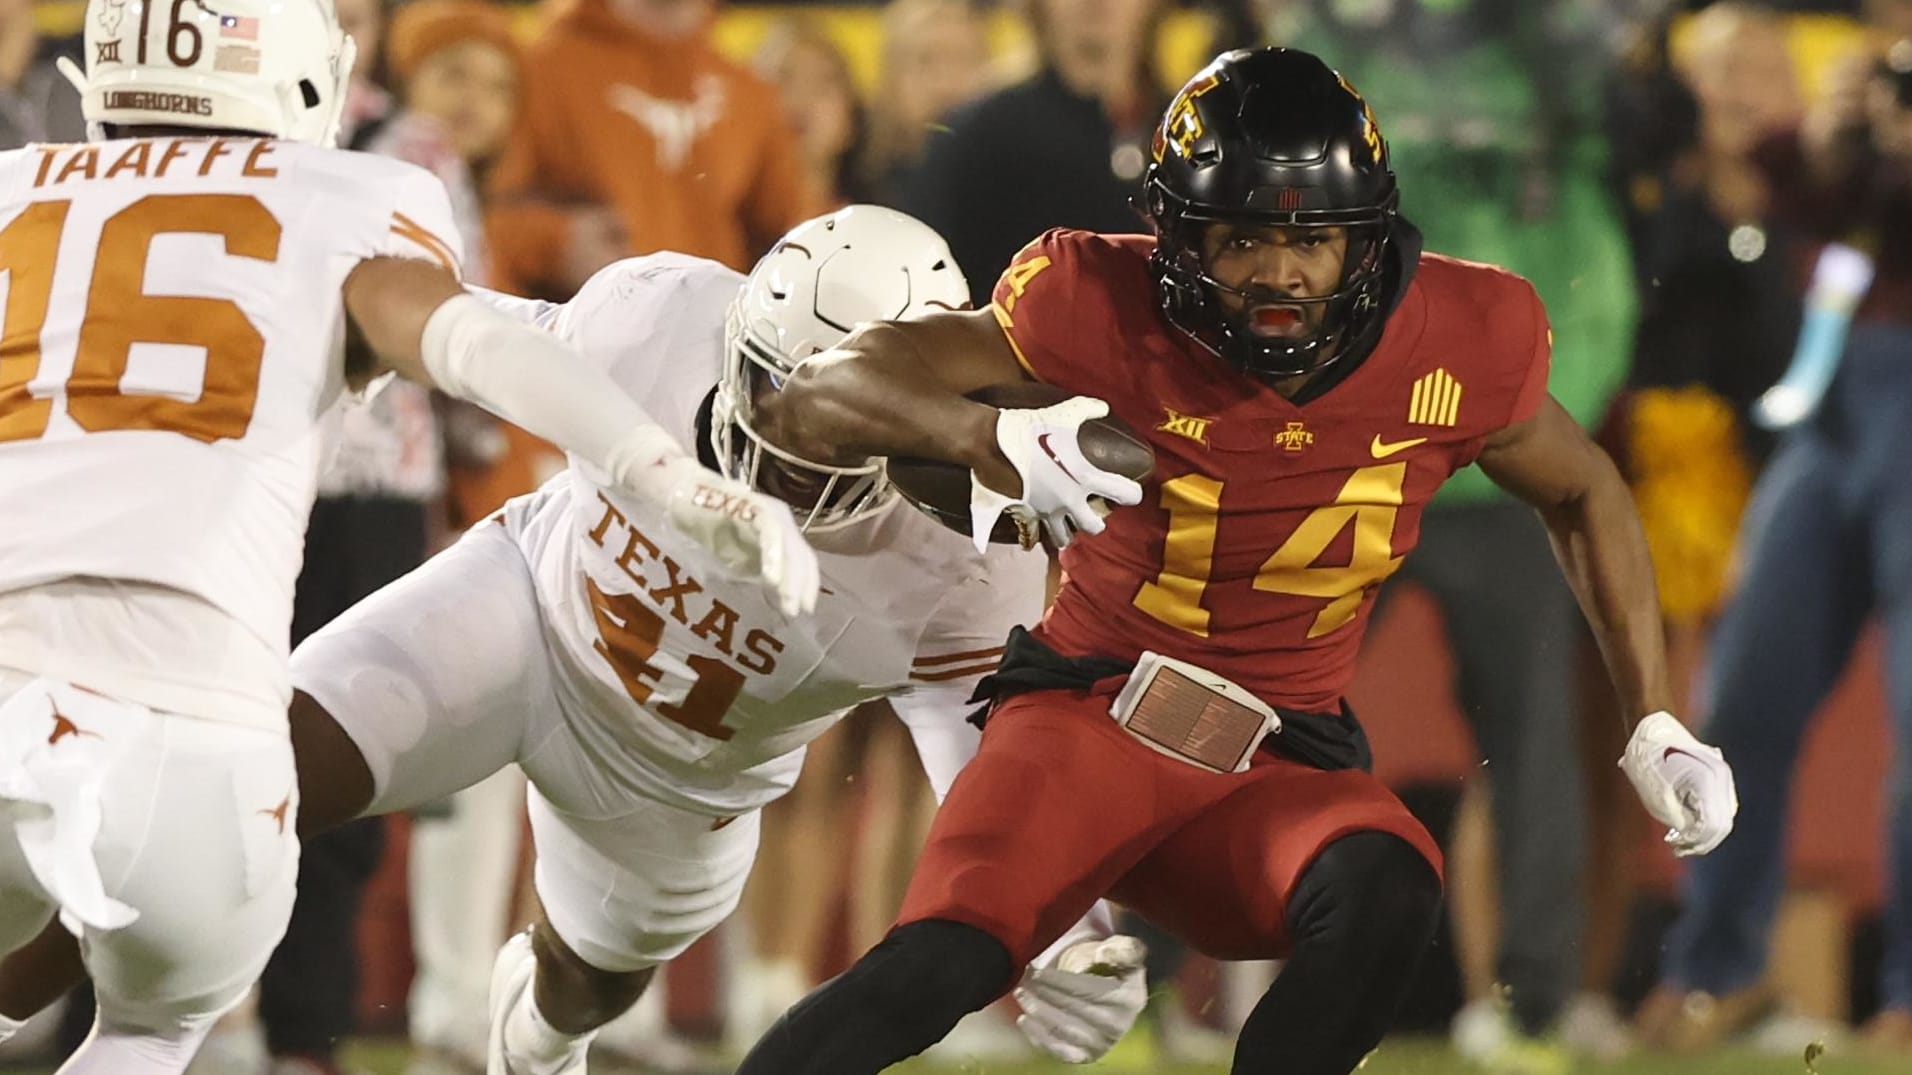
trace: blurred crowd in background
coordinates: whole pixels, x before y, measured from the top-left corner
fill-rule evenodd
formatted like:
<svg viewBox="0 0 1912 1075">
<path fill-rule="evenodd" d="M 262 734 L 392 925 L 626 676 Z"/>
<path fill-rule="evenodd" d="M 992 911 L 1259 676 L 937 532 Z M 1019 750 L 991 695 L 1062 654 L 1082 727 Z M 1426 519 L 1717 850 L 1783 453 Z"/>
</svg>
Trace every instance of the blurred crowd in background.
<svg viewBox="0 0 1912 1075">
<path fill-rule="evenodd" d="M 1733 1039 L 1795 1054 L 1809 1040 L 1912 1056 L 1912 588 L 1912 115 L 1912 0 L 1756 4 L 1737 0 L 1029 0 L 750 5 L 703 0 L 337 1 L 361 58 L 347 106 L 346 143 L 420 164 L 442 177 L 459 212 L 471 283 L 560 300 L 610 260 L 666 248 L 744 268 L 799 219 L 839 204 L 874 201 L 916 214 L 945 234 L 980 303 L 1017 248 L 1050 226 L 1139 231 L 1130 202 L 1167 94 L 1218 50 L 1272 41 L 1316 51 L 1370 98 L 1428 249 L 1505 266 L 1533 280 L 1553 316 L 1553 394 L 1607 446 L 1635 485 L 1686 696 L 1683 714 L 1735 764 L 1743 806 L 1738 831 L 1715 856 L 1676 866 L 1613 767 L 1633 715 L 1617 713 L 1539 525 L 1476 473 L 1449 483 L 1385 601 L 1354 698 L 1386 775 L 1447 844 L 1450 921 L 1403 1021 L 1495 1069 L 1562 1070 L 1567 1056 L 1699 1051 Z M 367 821 L 307 843 L 294 922 L 250 1009 L 216 1034 L 197 1070 L 324 1072 L 346 1034 L 409 1033 L 420 1071 L 482 1071 L 489 961 L 524 906 L 522 782 L 505 776 L 417 816 Z M 874 705 L 815 744 L 796 792 L 772 808 L 745 912 L 681 962 L 599 1045 L 657 1071 L 695 1071 L 709 1042 L 743 1043 L 887 928 L 933 805 L 899 725 Z M 479 412 L 397 385 L 355 414 L 315 512 L 295 631 L 309 632 L 562 465 L 549 448 Z M 84 137 L 76 98 L 54 72 L 54 57 L 78 54 L 79 4 L 0 0 L 0 146 Z M 1222 1060 L 1271 966 L 1216 968 L 1155 937 L 1150 1038 L 1163 1056 Z M 972 1016 L 940 1053 L 1005 1058 L 1026 1048 L 1002 1010 Z M 63 1031 L 52 1020 L 27 1049 L 56 1050 Z M 67 1005 L 67 1026 L 86 1026 L 84 997 Z"/>
</svg>

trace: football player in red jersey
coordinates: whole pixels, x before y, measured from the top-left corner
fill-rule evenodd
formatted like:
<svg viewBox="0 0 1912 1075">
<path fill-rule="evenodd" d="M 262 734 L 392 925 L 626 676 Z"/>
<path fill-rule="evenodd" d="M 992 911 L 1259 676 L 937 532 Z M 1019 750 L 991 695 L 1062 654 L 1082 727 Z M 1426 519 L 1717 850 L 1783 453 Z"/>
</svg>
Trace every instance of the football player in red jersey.
<svg viewBox="0 0 1912 1075">
<path fill-rule="evenodd" d="M 928 457 L 971 467 L 977 534 L 1004 509 L 1063 544 L 1064 585 L 1040 627 L 1013 637 L 998 673 L 979 690 L 993 701 L 980 751 L 939 812 L 896 929 L 849 971 L 794 1007 L 748 1056 L 738 1075 L 863 1075 L 915 1054 L 1014 983 L 1014 972 L 1103 894 L 1115 898 L 1206 953 L 1223 959 L 1285 958 L 1287 966 L 1242 1030 L 1234 1072 L 1348 1073 L 1383 1037 L 1436 922 L 1441 889 L 1435 841 L 1370 773 L 1367 743 L 1343 699 L 1376 589 L 1415 545 L 1422 510 L 1446 477 L 1472 461 L 1540 511 L 1637 728 L 1622 763 L 1678 853 L 1703 854 L 1727 835 L 1737 806 L 1730 769 L 1673 718 L 1649 556 L 1627 490 L 1612 464 L 1546 392 L 1550 334 L 1534 289 L 1507 271 L 1420 252 L 1418 233 L 1397 214 L 1398 193 L 1373 111 L 1315 56 L 1289 49 L 1228 52 L 1187 85 L 1164 114 L 1142 197 L 1155 237 L 1052 231 L 1028 245 L 999 281 L 991 309 L 871 327 L 801 367 L 767 409 L 786 435 L 859 453 Z M 1149 438 L 1158 462 L 1143 487 L 1087 464 L 1075 434 L 1105 403 Z M 997 410 L 965 399 L 968 390 L 1028 377 L 1084 394 L 1041 410 Z"/>
</svg>

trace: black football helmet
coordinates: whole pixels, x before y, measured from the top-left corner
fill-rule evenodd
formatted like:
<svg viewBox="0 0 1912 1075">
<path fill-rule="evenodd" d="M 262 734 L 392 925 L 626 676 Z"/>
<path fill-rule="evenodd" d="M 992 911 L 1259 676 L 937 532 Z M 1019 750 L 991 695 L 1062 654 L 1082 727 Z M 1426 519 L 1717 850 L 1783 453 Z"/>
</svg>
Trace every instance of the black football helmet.
<svg viewBox="0 0 1912 1075">
<path fill-rule="evenodd" d="M 1172 324 L 1242 371 L 1268 380 L 1310 373 L 1369 349 L 1386 321 L 1385 258 L 1397 219 L 1399 195 L 1386 148 L 1371 109 L 1351 85 L 1310 52 L 1269 47 L 1223 53 L 1178 92 L 1155 134 L 1140 207 L 1158 232 L 1150 269 L 1164 313 Z M 1280 299 L 1285 303 L 1326 306 L 1318 328 L 1304 337 L 1272 338 L 1252 332 L 1244 318 L 1228 316 L 1220 300 L 1226 293 L 1265 303 L 1273 296 L 1228 287 L 1211 277 L 1202 256 L 1202 226 L 1218 221 L 1258 226 L 1347 227 L 1349 242 L 1338 287 L 1328 296 Z"/>
</svg>

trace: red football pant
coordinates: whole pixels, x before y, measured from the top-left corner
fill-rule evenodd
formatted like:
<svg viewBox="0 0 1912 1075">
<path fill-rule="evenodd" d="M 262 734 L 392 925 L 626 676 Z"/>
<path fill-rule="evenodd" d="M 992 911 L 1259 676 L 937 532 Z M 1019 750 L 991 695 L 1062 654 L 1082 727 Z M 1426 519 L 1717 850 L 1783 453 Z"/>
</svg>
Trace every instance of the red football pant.
<svg viewBox="0 0 1912 1075">
<path fill-rule="evenodd" d="M 978 755 L 962 770 L 936 817 L 897 922 L 944 918 L 974 926 L 1004 943 L 1018 967 L 1042 952 L 1106 894 L 1205 954 L 1229 960 L 1282 958 L 1290 948 L 1284 913 L 1293 887 L 1320 851 L 1339 837 L 1361 831 L 1389 832 L 1412 844 L 1439 873 L 1442 859 L 1432 837 L 1385 786 L 1361 770 L 1322 771 L 1260 751 L 1247 773 L 1215 774 L 1155 751 L 1130 737 L 1107 715 L 1119 678 L 1088 692 L 1053 690 L 1023 694 L 1000 704 L 988 721 Z"/>
</svg>

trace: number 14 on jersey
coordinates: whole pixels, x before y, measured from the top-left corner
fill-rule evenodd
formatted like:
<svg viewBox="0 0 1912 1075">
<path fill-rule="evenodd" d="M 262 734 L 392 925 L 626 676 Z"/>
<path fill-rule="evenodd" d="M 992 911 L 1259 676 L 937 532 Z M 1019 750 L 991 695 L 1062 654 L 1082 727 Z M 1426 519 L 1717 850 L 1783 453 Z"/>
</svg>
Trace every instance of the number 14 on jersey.
<svg viewBox="0 0 1912 1075">
<path fill-rule="evenodd" d="M 1403 560 L 1391 550 L 1408 464 L 1399 462 L 1356 469 L 1347 479 L 1333 503 L 1313 510 L 1261 566 L 1252 585 L 1256 591 L 1323 599 L 1328 602 L 1316 615 L 1306 636 L 1312 640 L 1351 623 L 1370 589 L 1394 572 Z M 1170 517 L 1160 573 L 1140 587 L 1132 604 L 1155 619 L 1192 635 L 1208 636 L 1210 613 L 1202 604 L 1211 576 L 1226 483 L 1195 473 L 1162 482 L 1159 502 Z M 1353 527 L 1352 552 L 1346 564 L 1319 564 L 1322 557 L 1348 527 Z"/>
</svg>

